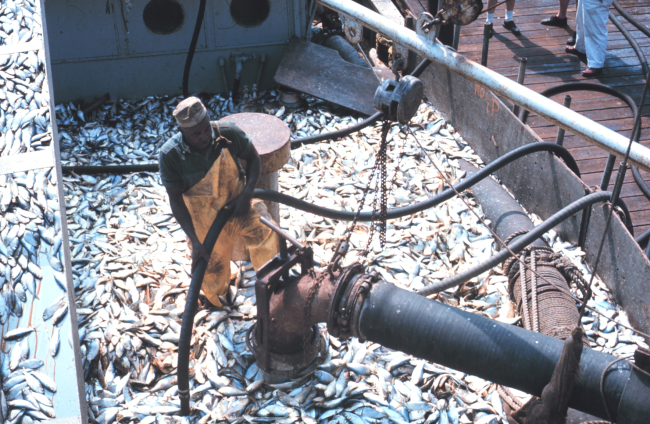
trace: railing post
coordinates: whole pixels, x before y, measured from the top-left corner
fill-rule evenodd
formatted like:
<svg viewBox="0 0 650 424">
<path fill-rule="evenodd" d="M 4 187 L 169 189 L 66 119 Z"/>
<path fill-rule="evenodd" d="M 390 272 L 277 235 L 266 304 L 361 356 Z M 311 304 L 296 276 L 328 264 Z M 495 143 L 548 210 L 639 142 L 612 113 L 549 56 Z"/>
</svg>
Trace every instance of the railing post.
<svg viewBox="0 0 650 424">
<path fill-rule="evenodd" d="M 489 44 L 489 40 L 491 35 L 492 29 L 493 24 L 484 23 L 483 42 L 481 60 L 481 65 L 487 67 L 488 52 Z"/>
<path fill-rule="evenodd" d="M 459 42 L 460 36 L 461 26 L 459 25 L 455 25 L 454 31 L 454 35 L 453 39 L 452 48 L 456 51 L 458 51 Z"/>
<path fill-rule="evenodd" d="M 520 59 L 520 64 L 518 76 L 518 83 L 521 85 L 525 84 L 524 83 L 526 69 L 527 59 L 528 58 L 524 57 Z M 513 114 L 516 116 L 520 115 L 519 114 L 519 110 L 520 110 L 519 106 L 515 104 L 513 108 Z"/>
<path fill-rule="evenodd" d="M 558 130 L 556 138 L 556 144 L 562 146 L 563 144 L 564 137 L 565 131 L 563 128 L 558 128 Z M 564 104 L 565 108 L 570 108 L 571 100 L 572 99 L 570 95 L 565 95 Z"/>
</svg>

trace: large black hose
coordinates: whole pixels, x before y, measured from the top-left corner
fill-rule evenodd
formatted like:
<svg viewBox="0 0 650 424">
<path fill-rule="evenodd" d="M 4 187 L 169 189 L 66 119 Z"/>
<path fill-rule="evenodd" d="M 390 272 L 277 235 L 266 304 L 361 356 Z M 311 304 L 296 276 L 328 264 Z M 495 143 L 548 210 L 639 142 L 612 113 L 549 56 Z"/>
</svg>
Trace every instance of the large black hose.
<svg viewBox="0 0 650 424">
<path fill-rule="evenodd" d="M 639 111 L 635 102 L 631 97 L 605 85 L 590 83 L 567 83 L 547 89 L 539 93 L 547 97 L 551 97 L 558 94 L 573 91 L 589 91 L 598 92 L 616 97 L 626 103 L 630 109 L 632 113 L 634 121 L 636 121 L 636 117 Z M 639 188 L 646 197 L 650 200 L 650 189 L 643 179 L 638 168 L 633 165 L 631 165 L 633 176 Z M 613 156 L 611 154 L 605 172 L 609 174 L 605 179 L 608 184 L 614 162 L 612 161 Z M 633 47 L 638 45 L 624 27 L 622 33 L 628 40 Z M 637 54 L 646 74 L 647 72 L 647 63 L 640 49 Z M 529 110 L 522 110 L 519 116 L 520 120 L 525 124 L 529 114 Z M 634 141 L 638 142 L 641 130 L 641 125 L 634 136 Z M 615 18 L 611 21 L 615 23 L 619 22 Z M 610 13 L 610 19 L 614 16 Z M 600 188 L 605 190 L 605 187 Z"/>
<path fill-rule="evenodd" d="M 499 384 L 539 396 L 550 380 L 562 352 L 564 341 L 556 338 L 503 323 L 422 297 L 412 292 L 387 283 L 380 282 L 373 285 L 364 302 L 359 319 L 360 334 L 366 339 L 387 347 Z M 621 418 L 619 404 L 632 406 L 628 412 L 638 418 L 627 422 L 646 423 L 650 407 L 648 400 L 648 386 L 635 388 L 628 383 L 633 374 L 629 363 L 622 361 L 605 370 L 617 357 L 584 347 L 580 360 L 579 375 L 568 406 L 599 417 L 608 418 L 601 400 L 599 379 L 603 378 L 603 395 L 614 420 Z M 637 403 L 631 403 L 629 399 L 638 399 Z"/>
<path fill-rule="evenodd" d="M 568 151 L 561 146 L 551 142 L 538 142 L 525 145 L 513 150 L 498 158 L 455 186 L 456 190 L 460 192 L 465 190 L 517 159 L 531 153 L 543 151 L 553 152 L 563 159 L 569 168 L 580 177 L 576 163 Z M 336 210 L 323 207 L 271 190 L 255 189 L 254 198 L 280 203 L 310 213 L 332 219 L 348 221 L 353 220 L 356 212 Z M 394 219 L 414 214 L 435 206 L 455 196 L 455 192 L 450 188 L 424 201 L 407 206 L 388 210 L 387 219 Z M 357 220 L 369 222 L 373 219 L 372 212 L 361 212 Z"/>
<path fill-rule="evenodd" d="M 620 6 L 618 0 L 614 0 L 612 4 L 613 4 L 617 11 L 629 22 L 633 25 L 644 34 L 650 38 L 650 29 L 644 25 L 639 22 Z"/>
<path fill-rule="evenodd" d="M 377 112 L 364 120 L 358 123 L 337 131 L 322 133 L 317 135 L 299 138 L 291 141 L 291 149 L 295 149 L 300 147 L 303 145 L 308 145 L 327 140 L 332 140 L 344 137 L 350 134 L 361 130 L 373 124 L 382 118 L 383 114 L 382 112 Z"/>
<path fill-rule="evenodd" d="M 650 70 L 645 55 L 635 39 L 631 34 L 610 11 L 609 16 L 610 19 L 630 44 L 638 58 L 643 69 L 644 74 L 647 78 Z M 617 0 L 614 0 L 613 4 L 622 16 L 641 31 L 647 36 L 650 37 L 650 30 L 627 13 L 620 5 Z M 644 180 L 638 168 L 633 165 L 632 170 L 633 177 L 639 188 L 646 197 L 646 198 L 650 199 L 650 189 Z M 639 133 L 638 131 L 634 140 L 638 142 L 641 128 L 639 128 Z"/>
<path fill-rule="evenodd" d="M 187 294 L 181 327 L 179 341 L 177 371 L 177 381 L 179 394 L 179 398 L 181 403 L 181 415 L 186 416 L 190 414 L 189 375 L 189 360 L 194 317 L 196 312 L 197 303 L 203 280 L 207 267 L 207 261 L 201 258 L 195 267 Z M 232 209 L 221 209 L 218 213 L 209 230 L 203 242 L 203 245 L 209 256 L 223 228 L 232 214 Z"/>
<path fill-rule="evenodd" d="M 424 58 L 420 63 L 413 71 L 410 75 L 416 77 L 416 78 L 420 76 L 425 69 L 432 63 L 430 59 Z"/>
<path fill-rule="evenodd" d="M 198 13 L 190 45 L 186 59 L 183 76 L 182 87 L 183 95 L 186 99 L 189 95 L 189 75 L 197 43 L 204 17 L 205 10 L 206 4 L 206 0 L 200 0 Z"/>
<path fill-rule="evenodd" d="M 546 142 L 538 142 L 525 145 L 506 153 L 455 186 L 456 190 L 460 192 L 469 188 L 510 163 L 526 155 L 537 152 L 546 151 L 554 153 L 563 160 L 570 169 L 580 178 L 580 174 L 576 162 L 567 150 L 563 147 L 554 143 Z M 253 198 L 280 203 L 310 213 L 332 219 L 347 221 L 353 220 L 356 212 L 331 209 L 316 205 L 273 190 L 256 189 Z M 417 213 L 435 206 L 455 196 L 455 192 L 450 188 L 426 200 L 404 207 L 390 209 L 387 214 L 387 219 L 395 219 Z M 91 173 L 101 173 L 93 171 L 97 168 L 103 173 L 142 172 L 141 166 L 157 167 L 157 164 L 148 164 L 146 165 L 124 165 L 91 167 L 77 166 L 63 167 L 64 173 L 73 171 L 78 174 Z M 369 222 L 373 219 L 371 212 L 362 212 L 357 220 Z"/>
<path fill-rule="evenodd" d="M 528 233 L 513 240 L 508 246 L 510 250 L 504 249 L 484 262 L 446 279 L 422 288 L 418 290 L 418 293 L 425 296 L 433 294 L 464 283 L 503 262 L 511 256 L 511 251 L 515 254 L 520 252 L 535 240 L 540 237 L 548 231 L 583 209 L 597 203 L 611 199 L 612 192 L 596 192 L 583 197 L 571 203 L 541 223 Z"/>
<path fill-rule="evenodd" d="M 637 42 L 631 34 L 623 25 L 614 14 L 610 10 L 609 15 L 610 20 L 624 36 L 631 46 L 635 52 L 638 58 L 643 69 L 644 75 L 647 75 L 649 70 L 647 61 L 643 52 Z"/>
<path fill-rule="evenodd" d="M 159 172 L 159 166 L 157 162 L 153 163 L 128 165 L 80 165 L 62 166 L 62 171 L 64 174 L 69 173 L 74 173 L 78 175 L 107 174 L 122 174 L 144 172 Z"/>
<path fill-rule="evenodd" d="M 326 133 L 295 139 L 291 141 L 291 149 L 295 149 L 301 147 L 301 145 L 306 145 L 328 140 L 332 140 L 344 137 L 350 134 L 361 130 L 373 124 L 382 118 L 383 116 L 382 112 L 377 112 L 361 122 L 343 129 L 332 132 Z M 425 58 L 420 63 L 413 71 L 410 75 L 418 78 L 426 68 L 432 63 L 431 60 Z"/>
</svg>

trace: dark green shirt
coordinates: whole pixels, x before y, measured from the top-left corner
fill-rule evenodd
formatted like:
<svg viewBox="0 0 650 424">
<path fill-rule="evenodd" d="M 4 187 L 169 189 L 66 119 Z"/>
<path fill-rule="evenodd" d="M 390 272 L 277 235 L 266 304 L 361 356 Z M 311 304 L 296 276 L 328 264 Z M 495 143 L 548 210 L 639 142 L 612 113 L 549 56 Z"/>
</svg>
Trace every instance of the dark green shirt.
<svg viewBox="0 0 650 424">
<path fill-rule="evenodd" d="M 168 188 L 181 188 L 185 192 L 204 178 L 220 154 L 222 150 L 215 141 L 218 135 L 213 123 L 213 142 L 209 147 L 206 153 L 202 153 L 192 150 L 185 142 L 180 132 L 169 139 L 161 148 L 159 154 L 159 162 L 160 174 L 163 185 Z M 242 156 L 251 142 L 247 135 L 235 124 L 231 122 L 218 122 L 220 134 L 231 142 L 229 149 L 231 153 L 238 157 Z"/>
</svg>

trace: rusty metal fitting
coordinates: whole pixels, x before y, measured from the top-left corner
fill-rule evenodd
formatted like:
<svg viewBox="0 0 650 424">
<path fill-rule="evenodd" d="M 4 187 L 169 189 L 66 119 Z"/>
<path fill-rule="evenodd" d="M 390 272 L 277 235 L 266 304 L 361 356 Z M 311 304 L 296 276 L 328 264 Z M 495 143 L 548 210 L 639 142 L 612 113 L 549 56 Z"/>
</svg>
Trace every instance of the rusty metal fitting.
<svg viewBox="0 0 650 424">
<path fill-rule="evenodd" d="M 359 333 L 359 317 L 363 303 L 373 283 L 379 280 L 377 273 L 365 274 L 365 269 L 361 264 L 355 263 L 345 269 L 340 275 L 336 283 L 336 289 L 329 312 L 328 331 L 331 335 L 340 339 L 347 339 L 351 337 L 359 337 L 361 341 L 365 339 Z"/>
<path fill-rule="evenodd" d="M 286 353 L 278 353 L 268 350 L 268 362 L 266 367 L 262 369 L 264 373 L 264 381 L 270 384 L 281 383 L 292 379 L 303 370 L 310 366 L 324 348 L 323 338 L 317 324 L 311 328 L 312 334 L 310 344 L 305 348 L 301 345 L 300 349 L 294 352 Z M 256 338 L 251 336 L 255 331 L 256 324 L 255 323 L 247 334 L 246 342 L 249 349 L 257 359 L 267 354 L 256 342 Z"/>
</svg>

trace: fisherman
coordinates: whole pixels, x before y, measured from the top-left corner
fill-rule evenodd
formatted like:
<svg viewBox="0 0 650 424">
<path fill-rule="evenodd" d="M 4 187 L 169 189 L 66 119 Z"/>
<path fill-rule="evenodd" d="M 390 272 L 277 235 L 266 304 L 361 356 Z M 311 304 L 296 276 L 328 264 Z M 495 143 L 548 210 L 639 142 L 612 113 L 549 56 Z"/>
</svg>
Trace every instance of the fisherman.
<svg viewBox="0 0 650 424">
<path fill-rule="evenodd" d="M 222 306 L 218 296 L 225 294 L 231 278 L 230 263 L 236 240 L 241 235 L 250 254 L 253 266 L 256 270 L 278 253 L 279 245 L 277 235 L 258 220 L 262 216 L 272 219 L 263 202 L 252 198 L 254 189 L 260 176 L 261 162 L 257 151 L 247 135 L 235 123 L 210 121 L 206 108 L 198 98 L 190 97 L 180 102 L 172 114 L 180 128 L 180 132 L 169 139 L 162 147 L 159 154 L 160 177 L 168 193 L 171 208 L 174 216 L 186 234 L 191 252 L 191 269 L 193 273 L 200 258 L 204 258 L 208 264 L 202 287 L 207 298 L 214 306 Z M 210 257 L 202 243 L 220 208 L 232 209 L 233 215 L 223 229 Z M 245 161 L 245 171 L 239 160 Z"/>
</svg>

